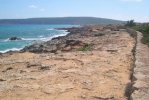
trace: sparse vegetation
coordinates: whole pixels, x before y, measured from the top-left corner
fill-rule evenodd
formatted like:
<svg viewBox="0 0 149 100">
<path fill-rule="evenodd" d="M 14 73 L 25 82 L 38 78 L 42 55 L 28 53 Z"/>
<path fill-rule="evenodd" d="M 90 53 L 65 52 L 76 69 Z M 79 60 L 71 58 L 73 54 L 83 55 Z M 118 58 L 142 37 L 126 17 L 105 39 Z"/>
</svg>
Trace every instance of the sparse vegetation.
<svg viewBox="0 0 149 100">
<path fill-rule="evenodd" d="M 140 24 L 138 25 L 137 25 L 133 27 L 134 29 L 143 33 L 142 43 L 143 41 L 143 43 L 148 45 L 149 47 L 149 24 Z"/>
<path fill-rule="evenodd" d="M 77 50 L 81 51 L 90 51 L 92 48 L 93 44 L 85 44 L 85 45 Z"/>
<path fill-rule="evenodd" d="M 143 33 L 142 43 L 147 44 L 149 47 L 149 23 L 137 24 L 133 21 L 135 20 L 129 20 L 131 21 L 127 21 L 126 25 L 124 26 L 132 28 Z"/>
</svg>

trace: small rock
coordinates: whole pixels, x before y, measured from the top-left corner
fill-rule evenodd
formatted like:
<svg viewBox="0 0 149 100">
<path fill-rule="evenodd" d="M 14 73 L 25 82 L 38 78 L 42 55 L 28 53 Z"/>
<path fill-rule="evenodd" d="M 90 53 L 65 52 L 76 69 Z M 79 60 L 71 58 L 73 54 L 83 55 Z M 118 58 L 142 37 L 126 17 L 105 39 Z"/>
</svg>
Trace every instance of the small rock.
<svg viewBox="0 0 149 100">
<path fill-rule="evenodd" d="M 0 78 L 0 83 L 1 81 L 5 81 L 7 80 L 1 79 Z"/>
<path fill-rule="evenodd" d="M 65 48 L 61 51 L 70 51 L 72 49 L 71 46 L 69 46 Z"/>
<path fill-rule="evenodd" d="M 50 70 L 50 67 L 45 65 L 41 65 L 43 66 L 39 67 L 39 70 L 44 70 L 42 71 L 49 70 Z"/>
<path fill-rule="evenodd" d="M 12 70 L 14 68 L 11 67 L 9 67 L 5 70 L 1 72 L 7 72 L 8 70 Z"/>
<path fill-rule="evenodd" d="M 43 87 L 42 91 L 45 93 L 49 94 L 60 93 L 67 92 L 69 90 L 74 88 L 73 84 L 55 84 L 53 85 L 48 85 Z"/>
<path fill-rule="evenodd" d="M 27 68 L 35 67 L 38 66 L 42 66 L 40 64 L 32 63 L 34 64 L 28 63 L 27 66 Z"/>
</svg>

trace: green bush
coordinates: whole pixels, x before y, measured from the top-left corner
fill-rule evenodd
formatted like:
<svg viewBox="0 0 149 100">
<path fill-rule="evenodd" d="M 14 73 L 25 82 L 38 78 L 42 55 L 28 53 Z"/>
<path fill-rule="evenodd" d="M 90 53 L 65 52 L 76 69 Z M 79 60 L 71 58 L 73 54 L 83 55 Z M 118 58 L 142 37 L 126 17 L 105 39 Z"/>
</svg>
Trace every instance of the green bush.
<svg viewBox="0 0 149 100">
<path fill-rule="evenodd" d="M 85 44 L 85 45 L 77 50 L 81 51 L 90 51 L 92 48 L 93 44 Z"/>
<path fill-rule="evenodd" d="M 143 43 L 148 45 L 149 47 L 149 31 L 148 33 L 144 33 L 143 36 L 142 41 Z"/>
<path fill-rule="evenodd" d="M 148 45 L 149 47 L 149 24 L 140 24 L 138 25 L 137 25 L 133 27 L 134 29 L 143 33 L 142 43 L 143 41 L 143 43 Z"/>
</svg>

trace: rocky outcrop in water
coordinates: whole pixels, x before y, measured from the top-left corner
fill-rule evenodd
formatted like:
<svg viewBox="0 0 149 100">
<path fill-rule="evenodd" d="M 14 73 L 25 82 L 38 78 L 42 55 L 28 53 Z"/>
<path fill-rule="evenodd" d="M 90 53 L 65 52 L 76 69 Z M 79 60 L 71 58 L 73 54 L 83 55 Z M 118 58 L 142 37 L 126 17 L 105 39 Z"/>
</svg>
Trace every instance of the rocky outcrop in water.
<svg viewBox="0 0 149 100">
<path fill-rule="evenodd" d="M 11 37 L 8 39 L 12 41 L 19 40 L 23 40 L 21 38 L 17 37 Z"/>
</svg>

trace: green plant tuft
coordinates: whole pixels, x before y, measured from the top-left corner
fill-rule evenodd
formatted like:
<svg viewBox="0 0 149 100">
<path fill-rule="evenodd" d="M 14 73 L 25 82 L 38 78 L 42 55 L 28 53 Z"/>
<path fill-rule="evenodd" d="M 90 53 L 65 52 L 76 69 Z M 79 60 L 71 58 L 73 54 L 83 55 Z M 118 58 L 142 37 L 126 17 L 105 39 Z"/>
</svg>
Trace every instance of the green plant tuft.
<svg viewBox="0 0 149 100">
<path fill-rule="evenodd" d="M 78 51 L 91 51 L 93 44 L 85 44 L 84 46 L 78 49 Z"/>
</svg>

